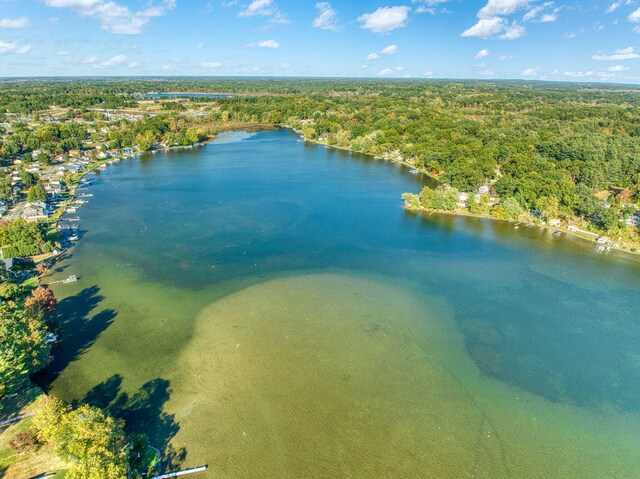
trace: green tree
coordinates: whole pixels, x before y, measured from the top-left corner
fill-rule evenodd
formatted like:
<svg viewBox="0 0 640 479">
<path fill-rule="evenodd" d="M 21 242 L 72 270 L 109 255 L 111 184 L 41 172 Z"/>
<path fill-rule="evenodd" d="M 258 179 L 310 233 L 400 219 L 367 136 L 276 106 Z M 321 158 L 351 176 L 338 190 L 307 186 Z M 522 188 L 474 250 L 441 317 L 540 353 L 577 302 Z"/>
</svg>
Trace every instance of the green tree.
<svg viewBox="0 0 640 479">
<path fill-rule="evenodd" d="M 49 332 L 42 314 L 32 314 L 18 307 L 13 303 L 4 302 L 0 306 L 0 358 L 0 397 L 16 392 L 28 382 L 29 375 L 46 366 L 50 360 L 51 345 L 46 339 Z"/>
<path fill-rule="evenodd" d="M 82 405 L 76 409 L 67 408 L 59 399 L 48 397 L 41 401 L 34 418 L 34 425 L 40 439 L 53 444 L 60 455 L 72 463 L 66 477 L 70 479 L 126 479 L 128 474 L 127 451 L 129 447 L 125 440 L 122 421 L 117 420 L 106 414 L 99 408 L 88 405 Z"/>
<path fill-rule="evenodd" d="M 504 218 L 510 220 L 515 221 L 519 219 L 522 215 L 524 211 L 518 201 L 514 198 L 510 197 L 511 198 L 507 198 L 501 202 L 501 206 L 504 211 Z"/>
<path fill-rule="evenodd" d="M 402 197 L 408 207 L 414 208 L 418 208 L 420 205 L 420 201 L 419 196 L 411 193 L 403 193 Z"/>
<path fill-rule="evenodd" d="M 491 207 L 490 203 L 490 199 L 488 195 L 483 194 L 478 197 L 472 196 L 468 199 L 467 204 L 468 209 L 471 214 L 476 215 L 485 216 L 489 214 Z"/>
<path fill-rule="evenodd" d="M 435 194 L 434 190 L 428 187 L 429 186 L 424 186 L 419 195 L 420 203 L 422 206 L 429 209 L 433 207 L 433 201 Z"/>
<path fill-rule="evenodd" d="M 31 202 L 38 201 L 44 201 L 46 198 L 46 191 L 42 182 L 39 181 L 27 191 L 27 201 Z"/>
</svg>

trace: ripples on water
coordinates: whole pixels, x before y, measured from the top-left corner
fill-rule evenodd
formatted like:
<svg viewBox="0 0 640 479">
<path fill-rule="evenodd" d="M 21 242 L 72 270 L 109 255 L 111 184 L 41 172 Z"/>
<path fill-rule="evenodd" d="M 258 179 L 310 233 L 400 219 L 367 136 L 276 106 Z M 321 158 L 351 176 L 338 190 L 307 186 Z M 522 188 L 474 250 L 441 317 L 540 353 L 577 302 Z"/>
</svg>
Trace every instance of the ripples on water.
<svg viewBox="0 0 640 479">
<path fill-rule="evenodd" d="M 86 234 L 58 275 L 78 274 L 79 283 L 57 288 L 66 317 L 65 344 L 51 370 L 54 391 L 69 399 L 97 399 L 148 432 L 179 461 L 210 463 L 209 477 L 441 477 L 637 477 L 640 472 L 639 454 L 640 378 L 640 267 L 634 258 L 596 255 L 591 245 L 534 228 L 515 230 L 508 224 L 474 219 L 413 215 L 401 210 L 400 193 L 420 190 L 423 180 L 400 166 L 301 143 L 286 130 L 256 134 L 228 133 L 204 148 L 171 152 L 116 164 L 94 181 L 92 200 L 80 213 Z"/>
</svg>

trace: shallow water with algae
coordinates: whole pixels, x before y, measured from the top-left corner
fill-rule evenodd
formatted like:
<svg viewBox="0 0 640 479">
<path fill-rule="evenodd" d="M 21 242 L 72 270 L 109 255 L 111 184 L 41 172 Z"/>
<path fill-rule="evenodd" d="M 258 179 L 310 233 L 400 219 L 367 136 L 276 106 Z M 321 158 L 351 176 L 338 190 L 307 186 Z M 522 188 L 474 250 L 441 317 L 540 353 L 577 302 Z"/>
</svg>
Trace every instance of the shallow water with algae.
<svg viewBox="0 0 640 479">
<path fill-rule="evenodd" d="M 94 176 L 90 201 L 80 212 L 82 241 L 59 266 L 53 279 L 77 274 L 79 282 L 57 286 L 64 338 L 51 368 L 39 379 L 65 399 L 95 403 L 124 418 L 130 431 L 146 431 L 164 454 L 165 469 L 209 464 L 202 477 L 273 478 L 467 477 L 472 478 L 640 478 L 640 263 L 633 257 L 597 254 L 591 244 L 542 230 L 477 219 L 415 215 L 402 211 L 400 193 L 419 190 L 426 180 L 403 167 L 302 142 L 286 130 L 251 134 L 230 133 L 203 148 L 169 152 L 122 162 Z"/>
</svg>

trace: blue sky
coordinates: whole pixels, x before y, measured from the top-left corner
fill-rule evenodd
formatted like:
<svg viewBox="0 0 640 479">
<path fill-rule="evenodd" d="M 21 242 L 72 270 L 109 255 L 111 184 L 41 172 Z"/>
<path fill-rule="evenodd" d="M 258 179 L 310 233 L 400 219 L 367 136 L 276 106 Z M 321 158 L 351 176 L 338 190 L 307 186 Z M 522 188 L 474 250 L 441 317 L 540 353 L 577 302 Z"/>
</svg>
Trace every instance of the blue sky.
<svg viewBox="0 0 640 479">
<path fill-rule="evenodd" d="M 640 0 L 577 1 L 507 0 L 435 0 L 375 1 L 337 0 L 326 2 L 291 0 L 0 0 L 0 76 L 121 75 L 238 75 L 451 78 L 518 78 L 522 79 L 640 83 Z"/>
</svg>

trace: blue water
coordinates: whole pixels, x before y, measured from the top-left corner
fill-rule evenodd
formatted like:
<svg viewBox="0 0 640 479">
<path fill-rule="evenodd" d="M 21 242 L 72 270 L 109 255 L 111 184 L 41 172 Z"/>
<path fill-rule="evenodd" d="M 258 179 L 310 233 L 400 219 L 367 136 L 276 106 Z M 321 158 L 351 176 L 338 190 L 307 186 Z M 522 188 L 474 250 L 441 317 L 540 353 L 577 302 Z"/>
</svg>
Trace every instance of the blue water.
<svg viewBox="0 0 640 479">
<path fill-rule="evenodd" d="M 427 180 L 408 173 L 405 167 L 297 141 L 294 135 L 284 130 L 257 134 L 237 141 L 222 140 L 199 149 L 175 151 L 122 163 L 100 174 L 91 191 L 96 195 L 87 213 L 98 219 L 84 239 L 109 254 L 142 269 L 148 278 L 184 288 L 198 289 L 234 278 L 264 276 L 283 271 L 335 268 L 368 272 L 409 281 L 426 293 L 444 298 L 452 305 L 469 353 L 485 373 L 554 401 L 571 403 L 590 408 L 612 408 L 640 412 L 640 267 L 635 257 L 597 254 L 590 243 L 567 237 L 556 238 L 540 228 L 514 228 L 511 224 L 489 220 L 408 213 L 401 208 L 401 193 L 419 190 Z"/>
<path fill-rule="evenodd" d="M 53 368 L 60 376 L 53 389 L 68 400 L 94 397 L 110 385 L 179 375 L 184 359 L 193 355 L 194 328 L 203 329 L 199 311 L 235 291 L 250 287 L 238 302 L 251 313 L 270 302 L 264 295 L 282 293 L 269 281 L 300 277 L 301 291 L 315 280 L 304 280 L 305 274 L 353 274 L 355 278 L 372 278 L 389 286 L 391 302 L 406 292 L 429 307 L 424 316 L 443 310 L 463 339 L 461 348 L 450 338 L 441 347 L 455 349 L 456 365 L 434 362 L 426 345 L 425 365 L 415 373 L 442 382 L 400 382 L 381 391 L 373 388 L 347 409 L 349 420 L 329 414 L 337 424 L 327 423 L 326 441 L 333 442 L 333 430 L 355 431 L 384 445 L 391 426 L 361 420 L 397 414 L 410 437 L 431 437 L 458 410 L 480 411 L 463 422 L 469 443 L 440 443 L 434 464 L 446 471 L 448 457 L 460 458 L 451 477 L 469 477 L 467 459 L 490 457 L 479 438 L 502 436 L 480 477 L 515 477 L 508 470 L 525 471 L 521 477 L 548 477 L 556 458 L 549 451 L 541 458 L 539 448 L 560 442 L 562 463 L 570 469 L 589 461 L 622 466 L 612 477 L 637 477 L 627 471 L 640 471 L 640 462 L 622 451 L 620 458 L 592 459 L 601 449 L 600 440 L 633 448 L 640 436 L 616 429 L 602 440 L 593 431 L 603 418 L 637 420 L 640 408 L 640 263 L 635 256 L 596 253 L 594 244 L 546 230 L 481 219 L 409 213 L 402 208 L 401 193 L 418 191 L 430 180 L 410 173 L 404 166 L 303 142 L 286 129 L 259 133 L 228 133 L 204 147 L 166 152 L 123 161 L 93 176 L 90 203 L 79 211 L 84 237 L 60 267 L 59 278 L 73 273 L 81 277 L 77 285 L 57 288 L 63 314 L 70 316 Z M 244 426 L 244 412 L 220 420 L 215 403 L 195 418 L 183 414 L 185 442 L 202 462 L 219 455 L 231 458 L 227 466 L 211 471 L 235 477 L 256 477 L 268 470 L 268 477 L 296 477 L 295 472 L 278 476 L 277 464 L 290 464 L 292 472 L 307 458 L 288 453 L 299 440 L 296 436 L 278 454 L 270 452 L 271 435 L 260 445 L 266 469 L 246 469 L 246 462 L 233 463 L 232 458 L 252 457 L 257 451 L 223 442 Z M 241 390 L 224 397 L 224 404 L 257 411 L 245 420 L 256 421 L 281 407 L 278 384 L 250 384 L 258 389 L 246 399 L 242 379 L 236 384 Z M 413 399 L 418 386 L 430 391 L 448 387 L 448 376 L 438 376 L 450 366 L 463 392 L 420 406 L 422 432 L 412 435 Z M 385 325 L 379 321 L 348 339 L 368 375 L 361 384 L 378 384 L 380 371 L 366 368 L 372 335 Z M 420 450 L 419 438 L 412 443 L 395 447 L 388 463 L 405 473 Z M 176 381 L 173 396 L 177 410 L 196 401 L 188 378 Z M 563 423 L 530 437 L 526 431 L 540 416 L 551 416 Z M 343 305 L 355 314 L 376 315 L 367 309 L 367 287 L 360 294 L 355 284 L 357 303 Z M 405 411 L 383 408 L 372 399 L 381 396 L 388 407 L 397 395 L 412 401 Z M 414 347 L 411 336 L 395 337 L 393 359 Z M 345 365 L 333 365 L 329 368 L 300 370 L 302 387 L 314 377 Z M 208 450 L 201 443 L 223 425 L 231 432 Z M 274 438 L 289 438 L 294 424 L 268 424 Z M 215 328 L 202 353 L 203 364 L 217 348 Z M 278 359 L 279 343 L 259 345 L 264 357 Z M 364 467 L 361 458 L 356 466 L 347 456 L 336 458 L 338 470 Z M 335 346 L 323 339 L 317 354 L 331 356 L 331 347 L 346 348 L 337 337 Z M 478 386 L 473 369 L 459 366 L 470 358 L 488 383 Z M 338 323 L 340 308 L 328 290 L 327 304 Z M 574 435 L 591 449 L 575 450 L 567 444 Z M 398 320 L 412 327 L 425 318 L 417 314 Z M 203 395 L 215 394 L 219 385 L 202 382 Z M 488 414 L 481 404 L 484 393 L 496 411 Z M 354 446 L 363 458 L 383 454 Z M 335 379 L 335 391 L 343 391 L 347 375 Z M 518 397 L 525 393 L 542 401 L 523 404 Z M 311 469 L 320 477 L 325 463 L 318 459 Z M 235 311 L 232 299 L 219 305 L 222 311 Z M 285 392 L 296 369 L 281 378 Z M 255 374 L 255 370 L 239 371 L 241 379 Z M 252 294 L 251 285 L 267 285 Z M 553 477 L 570 477 L 562 469 Z M 104 302 L 108 308 L 92 316 Z M 135 413 L 125 417 L 136 425 Z"/>
</svg>

